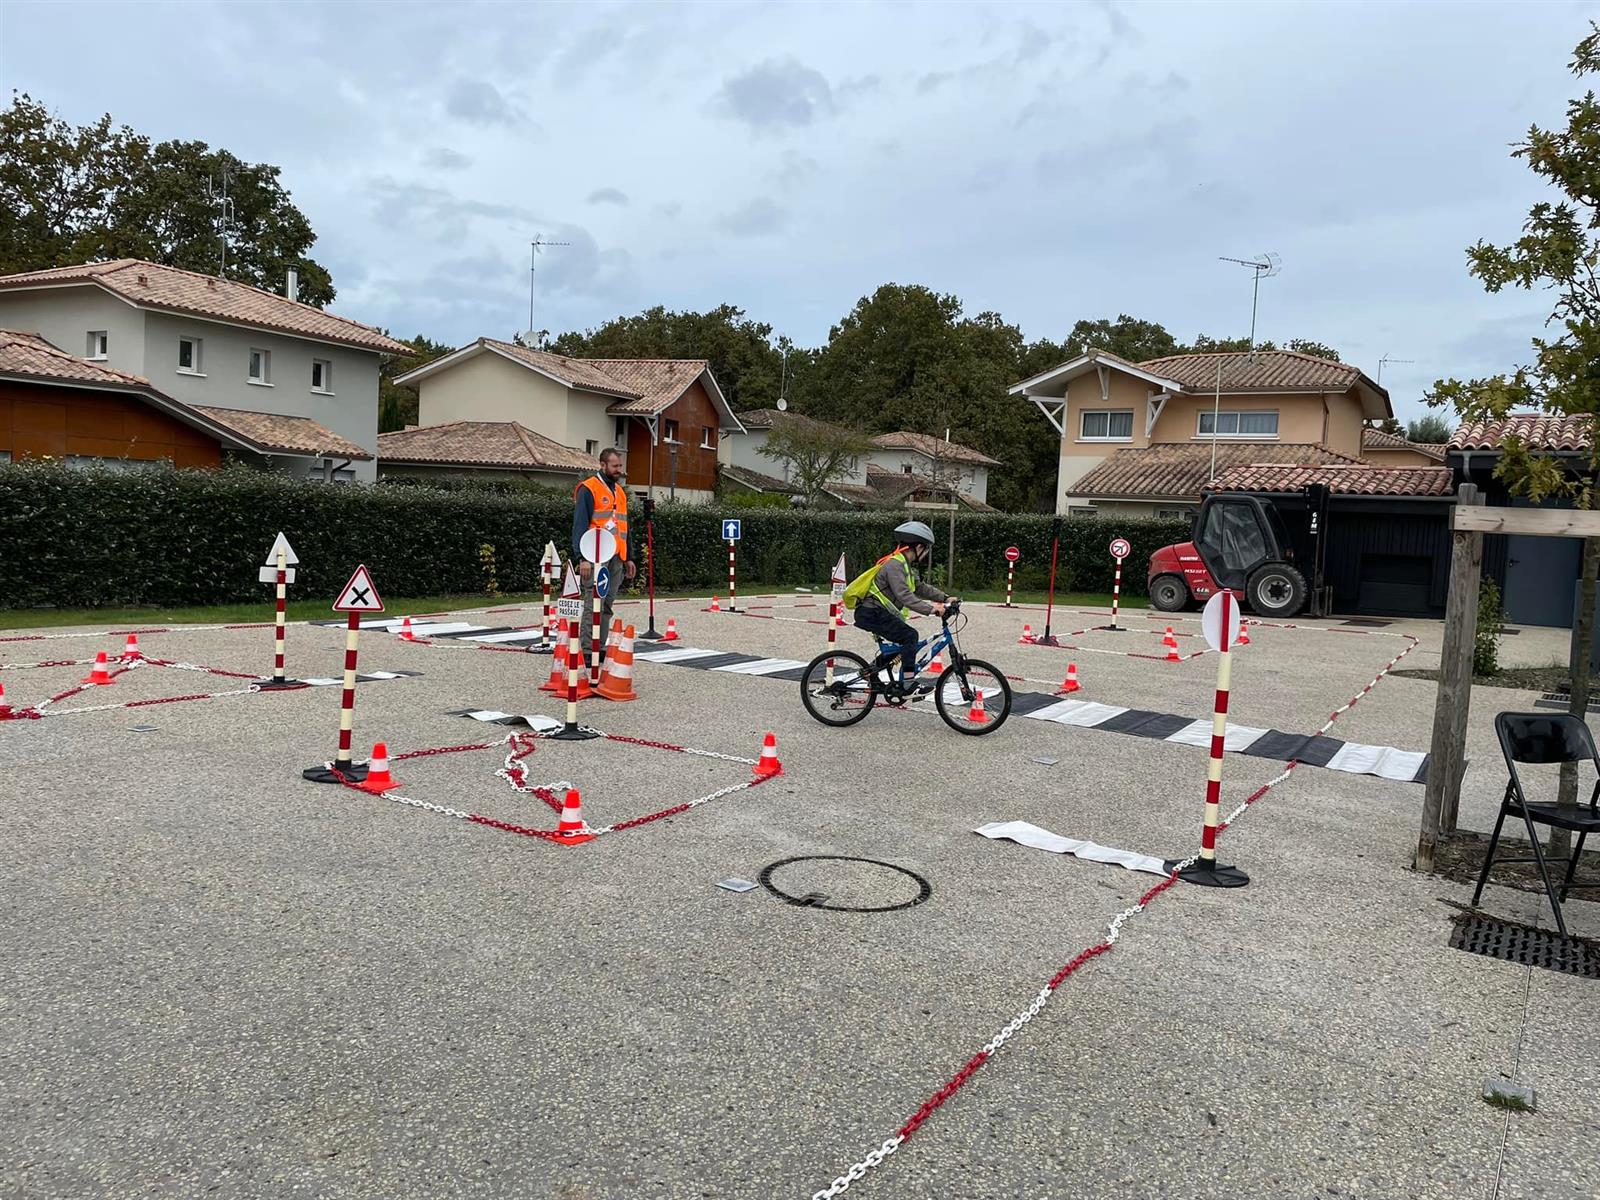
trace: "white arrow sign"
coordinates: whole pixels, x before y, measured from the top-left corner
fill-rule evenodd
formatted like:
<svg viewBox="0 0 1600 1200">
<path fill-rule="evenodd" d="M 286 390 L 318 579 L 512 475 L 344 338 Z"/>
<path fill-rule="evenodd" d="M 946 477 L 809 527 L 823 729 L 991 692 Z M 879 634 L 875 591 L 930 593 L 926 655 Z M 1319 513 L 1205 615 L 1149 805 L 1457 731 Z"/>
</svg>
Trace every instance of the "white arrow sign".
<svg viewBox="0 0 1600 1200">
<path fill-rule="evenodd" d="M 560 556 L 553 541 L 548 541 L 541 559 L 541 566 L 550 566 L 559 565 L 560 561 Z"/>
<path fill-rule="evenodd" d="M 384 612 L 384 605 L 364 564 L 358 566 L 332 607 L 335 612 Z"/>
<path fill-rule="evenodd" d="M 284 533 L 280 531 L 267 554 L 264 566 L 260 569 L 258 577 L 263 583 L 277 583 L 277 574 L 278 554 L 281 548 L 284 554 L 284 561 L 287 566 L 285 574 L 286 584 L 295 582 L 296 573 L 292 564 L 298 563 L 298 558 Z"/>
</svg>

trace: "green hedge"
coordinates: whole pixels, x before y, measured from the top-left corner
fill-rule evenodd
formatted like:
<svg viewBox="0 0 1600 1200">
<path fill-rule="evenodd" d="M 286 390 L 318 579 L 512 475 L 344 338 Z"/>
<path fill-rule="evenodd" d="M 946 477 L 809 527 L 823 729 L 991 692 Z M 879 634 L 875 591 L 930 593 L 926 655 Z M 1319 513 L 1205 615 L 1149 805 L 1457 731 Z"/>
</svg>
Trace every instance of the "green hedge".
<svg viewBox="0 0 1600 1200">
<path fill-rule="evenodd" d="M 256 573 L 277 530 L 285 531 L 301 559 L 293 596 L 332 595 L 359 561 L 367 563 L 381 591 L 394 595 L 474 593 L 484 589 L 478 546 L 493 544 L 499 585 L 506 592 L 536 590 L 542 549 L 549 539 L 566 551 L 572 508 L 567 498 L 465 488 L 342 486 L 300 482 L 244 468 L 206 471 L 72 469 L 49 461 L 0 465 L 0 607 L 206 604 L 251 599 L 265 594 Z M 811 512 L 776 509 L 739 509 L 744 531 L 738 554 L 741 591 L 798 584 L 824 587 L 841 552 L 854 573 L 885 552 L 904 512 Z M 1019 546 L 1018 590 L 1043 588 L 1048 575 L 1052 518 L 1038 515 L 964 514 L 957 517 L 958 588 L 1004 586 L 1004 547 Z M 1146 557 L 1157 547 L 1188 537 L 1184 521 L 1076 519 L 1063 521 L 1058 589 L 1109 592 L 1113 567 L 1105 549 L 1112 535 L 1125 536 L 1134 546 L 1123 584 L 1128 595 L 1143 595 Z M 725 591 L 727 563 L 717 508 L 664 503 L 656 508 L 657 586 Z M 642 516 L 636 513 L 635 546 L 643 549 Z M 948 519 L 932 514 L 942 545 Z"/>
</svg>

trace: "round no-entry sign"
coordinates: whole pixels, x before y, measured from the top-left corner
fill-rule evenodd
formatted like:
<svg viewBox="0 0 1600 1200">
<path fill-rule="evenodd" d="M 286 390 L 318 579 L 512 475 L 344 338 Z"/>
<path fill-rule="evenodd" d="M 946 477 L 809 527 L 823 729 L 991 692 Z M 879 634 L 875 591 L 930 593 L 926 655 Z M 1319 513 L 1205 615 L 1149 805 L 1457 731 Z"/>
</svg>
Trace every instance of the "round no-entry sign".
<svg viewBox="0 0 1600 1200">
<path fill-rule="evenodd" d="M 1004 554 L 1007 561 L 1013 563 L 1017 562 L 1020 558 L 1020 551 L 1018 547 L 1014 546 L 1010 546 L 1005 550 Z"/>
<path fill-rule="evenodd" d="M 597 564 L 607 564 L 617 554 L 617 539 L 610 531 L 603 529 L 591 528 L 582 535 L 579 541 L 579 548 L 582 555 L 587 561 Z"/>
<path fill-rule="evenodd" d="M 1212 650 L 1219 652 L 1232 647 L 1237 641 L 1241 620 L 1238 601 L 1225 587 L 1216 592 L 1205 605 L 1202 616 L 1202 630 L 1205 641 Z"/>
<path fill-rule="evenodd" d="M 1131 547 L 1128 541 L 1120 537 L 1112 540 L 1109 545 L 1109 552 L 1112 557 L 1119 559 L 1127 558 L 1131 552 Z"/>
</svg>

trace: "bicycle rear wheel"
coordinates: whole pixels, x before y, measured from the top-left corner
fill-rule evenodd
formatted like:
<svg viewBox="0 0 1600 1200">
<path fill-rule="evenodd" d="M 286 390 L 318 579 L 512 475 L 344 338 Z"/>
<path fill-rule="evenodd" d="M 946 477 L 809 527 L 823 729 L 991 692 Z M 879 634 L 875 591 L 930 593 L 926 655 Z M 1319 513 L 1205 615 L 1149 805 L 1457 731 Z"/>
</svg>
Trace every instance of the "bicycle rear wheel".
<svg viewBox="0 0 1600 1200">
<path fill-rule="evenodd" d="M 969 658 L 963 660 L 959 668 L 953 663 L 936 680 L 935 703 L 940 716 L 951 728 L 961 733 L 975 736 L 990 733 L 999 728 L 1009 715 L 1012 699 L 1010 684 L 998 668 L 984 661 Z"/>
<path fill-rule="evenodd" d="M 860 656 L 847 651 L 834 651 L 819 655 L 805 668 L 800 681 L 802 701 L 808 713 L 820 722 L 837 728 L 852 725 L 867 717 L 877 697 L 868 662 Z"/>
</svg>

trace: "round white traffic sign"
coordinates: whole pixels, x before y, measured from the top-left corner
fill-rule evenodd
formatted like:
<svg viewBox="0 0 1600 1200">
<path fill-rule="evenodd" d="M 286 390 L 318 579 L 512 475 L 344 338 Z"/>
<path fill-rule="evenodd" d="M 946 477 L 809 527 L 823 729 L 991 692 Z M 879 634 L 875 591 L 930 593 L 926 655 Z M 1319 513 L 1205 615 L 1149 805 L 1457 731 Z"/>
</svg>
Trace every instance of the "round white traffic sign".
<svg viewBox="0 0 1600 1200">
<path fill-rule="evenodd" d="M 1018 547 L 1014 546 L 1010 546 L 1005 550 L 1004 555 L 1007 561 L 1013 563 L 1017 562 L 1020 558 L 1020 551 Z"/>
<path fill-rule="evenodd" d="M 1123 538 L 1119 537 L 1112 540 L 1109 545 L 1109 552 L 1112 557 L 1119 559 L 1127 558 L 1131 552 L 1131 547 L 1128 541 Z"/>
<path fill-rule="evenodd" d="M 1238 601 L 1228 589 L 1221 589 L 1212 596 L 1205 606 L 1202 616 L 1202 630 L 1205 641 L 1212 650 L 1219 651 L 1232 647 L 1237 641 L 1241 620 Z"/>
<path fill-rule="evenodd" d="M 579 549 L 584 559 L 592 563 L 601 564 L 609 563 L 617 552 L 617 539 L 609 530 L 592 528 L 582 535 L 579 541 Z"/>
</svg>

